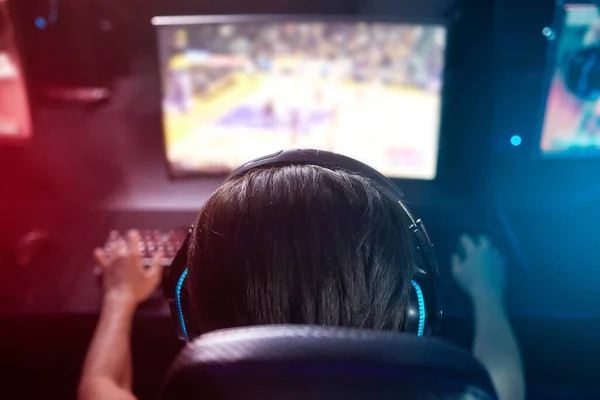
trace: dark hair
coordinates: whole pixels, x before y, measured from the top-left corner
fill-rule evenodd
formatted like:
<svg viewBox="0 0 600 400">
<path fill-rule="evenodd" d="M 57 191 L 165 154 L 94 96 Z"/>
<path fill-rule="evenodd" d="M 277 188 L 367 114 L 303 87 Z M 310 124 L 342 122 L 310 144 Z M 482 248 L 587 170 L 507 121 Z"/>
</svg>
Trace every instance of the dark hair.
<svg viewBox="0 0 600 400">
<path fill-rule="evenodd" d="M 412 234 L 409 230 L 410 221 L 393 196 L 367 178 L 355 173 L 309 165 L 255 169 L 223 183 L 208 200 L 200 212 L 193 229 L 188 257 L 192 334 L 199 334 L 218 329 L 261 324 L 313 324 L 398 331 L 402 328 L 413 268 Z"/>
</svg>

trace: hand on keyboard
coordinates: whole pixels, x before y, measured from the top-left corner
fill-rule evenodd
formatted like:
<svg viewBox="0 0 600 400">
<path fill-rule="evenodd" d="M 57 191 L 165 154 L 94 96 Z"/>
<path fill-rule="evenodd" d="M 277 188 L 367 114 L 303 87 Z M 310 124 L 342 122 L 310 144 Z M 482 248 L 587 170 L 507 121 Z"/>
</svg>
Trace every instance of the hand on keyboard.
<svg viewBox="0 0 600 400">
<path fill-rule="evenodd" d="M 161 252 L 163 256 L 160 261 L 160 265 L 164 267 L 170 265 L 176 253 L 181 246 L 187 233 L 184 228 L 179 230 L 162 231 L 158 230 L 139 230 L 139 249 L 142 260 L 142 265 L 149 267 L 152 263 L 153 258 L 156 253 Z M 117 230 L 113 230 L 109 234 L 104 247 L 105 252 L 110 256 L 109 244 L 124 237 L 125 233 Z M 95 274 L 99 276 L 103 272 L 97 265 L 94 270 Z"/>
<path fill-rule="evenodd" d="M 127 233 L 126 237 L 119 237 L 109 243 L 107 248 L 96 248 L 94 252 L 94 258 L 102 274 L 102 289 L 106 298 L 124 302 L 136 306 L 148 300 L 156 294 L 162 275 L 162 269 L 159 260 L 163 252 L 156 252 L 149 267 L 144 266 L 141 259 L 140 246 L 141 237 L 138 231 L 132 230 Z"/>
</svg>

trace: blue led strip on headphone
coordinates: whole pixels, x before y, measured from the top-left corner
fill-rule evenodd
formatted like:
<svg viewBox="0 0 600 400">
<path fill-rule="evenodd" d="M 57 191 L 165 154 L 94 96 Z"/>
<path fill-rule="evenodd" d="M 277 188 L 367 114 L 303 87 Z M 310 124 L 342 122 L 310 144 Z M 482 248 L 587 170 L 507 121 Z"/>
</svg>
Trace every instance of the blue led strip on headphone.
<svg viewBox="0 0 600 400">
<path fill-rule="evenodd" d="M 175 294 L 176 302 L 181 330 L 186 341 L 189 341 L 187 330 L 184 318 L 183 313 L 181 302 L 181 292 L 182 286 L 188 273 L 188 269 L 186 268 L 179 278 L 176 288 Z"/>
<path fill-rule="evenodd" d="M 424 333 L 426 313 L 424 298 L 422 291 L 419 285 L 413 280 L 411 282 L 414 288 L 417 295 L 418 304 L 419 310 L 419 325 L 417 335 L 420 337 L 422 337 Z"/>
</svg>

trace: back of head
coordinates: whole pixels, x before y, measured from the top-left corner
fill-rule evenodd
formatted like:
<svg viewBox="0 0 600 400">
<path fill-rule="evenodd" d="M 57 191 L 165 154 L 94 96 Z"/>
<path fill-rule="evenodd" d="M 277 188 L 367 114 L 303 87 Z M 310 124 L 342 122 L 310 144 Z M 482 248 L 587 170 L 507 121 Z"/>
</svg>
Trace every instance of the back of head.
<svg viewBox="0 0 600 400">
<path fill-rule="evenodd" d="M 312 324 L 401 331 L 411 283 L 413 256 L 409 218 L 391 193 L 387 193 L 371 180 L 358 174 L 311 165 L 293 165 L 281 167 L 258 168 L 224 182 L 207 201 L 194 224 L 188 257 L 191 331 L 196 335 L 218 329 L 261 324 Z"/>
</svg>

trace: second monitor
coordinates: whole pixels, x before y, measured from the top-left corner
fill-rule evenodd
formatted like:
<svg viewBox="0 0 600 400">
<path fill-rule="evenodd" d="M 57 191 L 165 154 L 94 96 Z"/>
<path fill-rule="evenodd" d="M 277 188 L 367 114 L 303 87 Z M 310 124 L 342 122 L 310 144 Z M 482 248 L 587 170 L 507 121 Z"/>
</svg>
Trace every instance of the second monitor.
<svg viewBox="0 0 600 400">
<path fill-rule="evenodd" d="M 596 4 L 560 4 L 557 8 L 556 25 L 555 29 L 558 35 L 554 43 L 553 69 L 546 105 L 541 144 L 542 155 L 548 157 L 600 157 L 600 16 Z M 556 35 L 551 30 L 547 34 Z"/>
<path fill-rule="evenodd" d="M 163 93 L 162 102 L 166 155 L 171 175 L 178 177 L 207 173 L 225 174 L 250 159 L 285 148 L 316 148 L 340 153 L 363 161 L 389 177 L 430 180 L 436 177 L 439 139 L 442 80 L 447 29 L 438 25 L 414 25 L 379 21 L 293 19 L 282 17 L 160 17 L 153 20 L 158 27 L 159 56 Z"/>
</svg>

